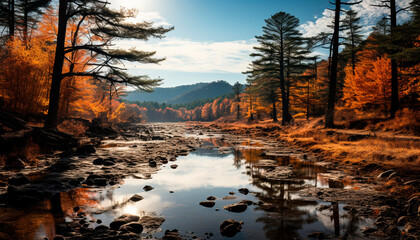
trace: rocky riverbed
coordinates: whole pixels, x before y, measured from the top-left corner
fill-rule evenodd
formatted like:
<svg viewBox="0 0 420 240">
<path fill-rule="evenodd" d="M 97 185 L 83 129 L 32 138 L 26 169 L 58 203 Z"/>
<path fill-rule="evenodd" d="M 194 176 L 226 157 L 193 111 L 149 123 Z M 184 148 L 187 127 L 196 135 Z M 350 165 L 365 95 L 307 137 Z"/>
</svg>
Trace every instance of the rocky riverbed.
<svg viewBox="0 0 420 240">
<path fill-rule="evenodd" d="M 42 157 L 36 167 L 28 167 L 18 170 L 0 170 L 0 239 L 123 239 L 155 238 L 170 239 L 191 239 L 202 238 L 219 239 L 223 236 L 239 239 L 251 239 L 256 232 L 248 229 L 258 227 L 256 223 L 242 219 L 253 219 L 254 215 L 261 222 L 270 222 L 268 226 L 273 229 L 285 229 L 280 220 L 301 225 L 301 229 L 283 235 L 276 231 L 261 231 L 265 239 L 278 239 L 279 235 L 286 239 L 336 239 L 416 239 L 419 235 L 419 198 L 405 199 L 398 196 L 391 196 L 379 188 L 383 180 L 398 177 L 392 172 L 383 173 L 377 177 L 360 175 L 351 176 L 334 164 L 323 162 L 301 149 L 291 148 L 277 141 L 264 138 L 249 138 L 245 135 L 235 135 L 202 126 L 164 123 L 129 126 L 120 133 L 111 137 L 96 136 L 80 139 L 82 146 L 64 151 L 52 152 Z M 125 204 L 132 206 L 149 200 L 154 196 L 150 193 L 158 192 L 160 198 L 174 196 L 182 190 L 165 189 L 165 194 L 161 193 L 164 185 L 159 185 L 159 174 L 165 174 L 170 171 L 179 171 L 180 176 L 189 174 L 192 163 L 183 157 L 200 148 L 200 155 L 193 155 L 198 159 L 209 154 L 206 149 L 217 152 L 221 156 L 234 155 L 234 166 L 252 181 L 244 187 L 220 188 L 212 194 L 211 188 L 202 199 L 195 201 L 194 207 L 201 210 L 197 214 L 223 214 L 217 224 L 218 232 L 192 233 L 194 222 L 189 222 L 191 229 L 173 229 L 161 230 L 162 224 L 179 228 L 182 224 L 160 217 L 171 210 L 167 208 L 159 208 L 160 214 L 120 214 L 105 221 L 107 211 L 118 209 Z M 116 196 L 106 196 L 116 189 L 128 189 L 130 180 L 137 184 L 156 179 L 157 184 L 143 185 L 122 201 L 111 200 Z M 330 218 L 332 231 L 314 231 L 309 222 L 318 222 L 325 218 Z M 347 219 L 366 219 L 364 224 L 346 223 L 346 225 L 357 229 L 343 231 L 342 223 Z M 97 202 L 90 203 L 91 194 L 98 192 Z M 311 211 L 305 221 L 304 211 Z M 208 224 L 212 223 L 212 215 L 208 215 Z M 105 199 L 111 199 L 109 204 L 105 204 Z M 200 181 L 206 181 L 203 173 Z"/>
</svg>

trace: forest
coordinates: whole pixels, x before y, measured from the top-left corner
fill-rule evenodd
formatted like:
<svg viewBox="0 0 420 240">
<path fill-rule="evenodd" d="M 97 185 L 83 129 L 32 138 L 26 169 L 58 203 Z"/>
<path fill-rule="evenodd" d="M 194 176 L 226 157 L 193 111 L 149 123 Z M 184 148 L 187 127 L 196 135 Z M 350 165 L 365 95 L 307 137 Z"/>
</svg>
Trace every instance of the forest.
<svg viewBox="0 0 420 240">
<path fill-rule="evenodd" d="M 244 0 L 240 9 L 235 1 L 181 1 L 53 0 L 0 0 L 0 239 L 28 240 L 137 239 L 376 239 L 419 239 L 420 232 L 420 0 L 333 0 L 318 6 L 311 0 L 287 1 L 270 0 L 264 1 Z M 329 15 L 327 26 L 310 37 L 305 24 L 317 22 Z M 364 16 L 355 6 L 363 6 L 385 14 Z M 251 40 L 231 40 L 241 31 L 254 36 Z M 181 17 L 197 18 L 198 11 L 204 18 L 187 21 Z M 243 18 L 242 8 L 254 13 Z M 159 96 L 144 101 L 155 90 Z M 196 28 L 203 21 L 210 26 Z M 156 9 L 168 15 L 164 18 Z M 206 14 L 216 14 L 211 20 Z M 306 14 L 314 15 L 314 22 Z M 141 94 L 141 101 L 134 100 Z"/>
</svg>

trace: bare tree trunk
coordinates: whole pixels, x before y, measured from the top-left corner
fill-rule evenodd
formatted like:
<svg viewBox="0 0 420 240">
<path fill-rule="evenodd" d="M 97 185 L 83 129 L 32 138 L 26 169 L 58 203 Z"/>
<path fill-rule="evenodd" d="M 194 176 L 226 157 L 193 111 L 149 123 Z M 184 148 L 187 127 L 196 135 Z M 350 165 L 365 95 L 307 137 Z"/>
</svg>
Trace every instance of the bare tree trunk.
<svg viewBox="0 0 420 240">
<path fill-rule="evenodd" d="M 333 38 L 332 55 L 330 71 L 329 91 L 328 94 L 328 102 L 327 109 L 325 117 L 325 127 L 329 128 L 330 127 L 334 127 L 334 122 L 335 102 L 336 98 L 337 78 L 338 55 L 339 35 L 340 16 L 341 8 L 341 0 L 336 0 L 335 6 L 336 6 L 335 12 L 334 29 Z"/>
<path fill-rule="evenodd" d="M 277 102 L 273 102 L 272 105 L 272 118 L 273 122 L 278 122 L 277 116 L 276 103 Z"/>
<path fill-rule="evenodd" d="M 49 106 L 47 118 L 44 127 L 51 129 L 56 129 L 58 122 L 58 115 L 60 96 L 60 89 L 62 78 L 62 72 L 64 61 L 64 51 L 66 34 L 67 20 L 67 15 L 66 15 L 68 0 L 60 0 L 59 5 L 59 20 L 58 27 L 57 42 L 55 56 L 52 78 L 51 88 L 50 93 Z"/>
<path fill-rule="evenodd" d="M 14 39 L 13 38 L 15 34 L 15 1 L 13 0 L 9 0 L 8 3 L 9 17 L 8 21 L 9 35 L 10 39 Z"/>
<path fill-rule="evenodd" d="M 398 69 L 396 60 L 395 60 L 391 58 L 391 107 L 390 111 L 391 115 L 391 118 L 395 118 L 396 113 L 399 108 L 399 98 L 398 87 L 399 89 L 398 82 Z M 391 12 L 390 16 L 391 20 L 391 37 L 392 39 L 395 35 L 395 29 L 397 25 L 397 20 L 396 16 L 397 14 L 396 9 L 396 5 L 395 0 L 390 0 L 390 8 Z"/>
</svg>

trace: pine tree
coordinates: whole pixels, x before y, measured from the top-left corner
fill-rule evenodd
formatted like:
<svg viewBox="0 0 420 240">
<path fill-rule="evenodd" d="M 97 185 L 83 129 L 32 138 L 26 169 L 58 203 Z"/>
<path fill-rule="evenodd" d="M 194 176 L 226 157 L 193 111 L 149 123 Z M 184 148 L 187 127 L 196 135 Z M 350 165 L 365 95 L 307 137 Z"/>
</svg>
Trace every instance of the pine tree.
<svg viewBox="0 0 420 240">
<path fill-rule="evenodd" d="M 347 10 L 346 13 L 345 17 L 343 20 L 343 28 L 346 32 L 344 38 L 344 42 L 345 48 L 342 53 L 342 55 L 350 55 L 350 57 L 352 69 L 353 74 L 355 74 L 354 72 L 356 64 L 356 51 L 357 45 L 358 45 L 362 42 L 361 27 L 359 21 L 360 23 L 360 17 L 357 17 L 357 13 L 353 10 Z"/>
<path fill-rule="evenodd" d="M 302 48 L 303 43 L 300 32 L 298 31 L 299 23 L 299 19 L 285 12 L 278 12 L 265 21 L 266 25 L 263 28 L 263 35 L 256 37 L 260 45 L 254 48 L 257 52 L 250 55 L 259 58 L 253 62 L 251 71 L 246 73 L 254 73 L 267 87 L 268 85 L 273 88 L 268 90 L 268 96 L 273 105 L 273 112 L 272 114 L 273 120 L 277 120 L 274 112 L 276 108 L 275 98 L 277 97 L 276 88 L 277 84 L 280 88 L 282 104 L 282 124 L 290 123 L 292 119 L 289 109 L 290 101 L 289 103 L 290 76 L 299 67 L 301 62 Z M 270 83 L 266 81 L 274 81 L 278 83 Z"/>
<path fill-rule="evenodd" d="M 241 99 L 240 96 L 242 89 L 242 85 L 238 82 L 236 82 L 233 86 L 233 90 L 235 97 L 235 101 L 237 105 L 237 112 L 236 110 L 237 120 L 241 119 L 240 118 L 240 103 Z"/>
<path fill-rule="evenodd" d="M 146 91 L 151 91 L 153 86 L 157 86 L 162 79 L 150 79 L 147 75 L 139 76 L 131 76 L 124 71 L 124 69 L 117 65 L 122 61 L 134 61 L 142 63 L 157 63 L 165 59 L 153 58 L 154 52 L 146 52 L 133 49 L 129 50 L 125 50 L 113 48 L 111 44 L 111 39 L 132 39 L 147 40 L 151 37 L 160 38 L 173 28 L 155 27 L 150 23 L 146 22 L 138 23 L 129 23 L 123 22 L 128 18 L 134 16 L 132 11 L 126 10 L 115 11 L 108 8 L 109 2 L 105 1 L 83 0 L 60 0 L 58 6 L 58 29 L 54 65 L 52 76 L 48 114 L 45 124 L 46 128 L 56 129 L 58 118 L 60 95 L 60 89 L 62 80 L 67 77 L 80 76 L 89 77 L 103 81 L 108 81 L 116 83 L 120 83 L 131 84 Z M 63 68 L 64 62 L 68 55 L 78 51 L 87 51 L 99 61 L 87 65 L 91 67 L 89 71 L 77 72 L 63 72 Z M 70 21 L 76 21 L 79 28 L 85 21 L 89 21 L 89 33 L 92 36 L 83 43 L 79 43 L 73 46 L 66 46 L 67 26 Z"/>
</svg>

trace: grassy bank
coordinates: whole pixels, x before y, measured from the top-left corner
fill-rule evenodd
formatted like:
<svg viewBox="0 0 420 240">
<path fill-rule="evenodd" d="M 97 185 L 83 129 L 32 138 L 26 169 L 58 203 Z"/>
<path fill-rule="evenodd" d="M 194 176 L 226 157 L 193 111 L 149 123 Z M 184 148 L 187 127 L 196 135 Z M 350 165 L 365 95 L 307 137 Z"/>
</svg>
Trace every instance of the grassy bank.
<svg viewBox="0 0 420 240">
<path fill-rule="evenodd" d="M 322 119 L 313 119 L 309 121 L 296 121 L 292 124 L 288 126 L 282 126 L 278 123 L 267 121 L 249 124 L 250 123 L 204 123 L 205 125 L 225 131 L 257 137 L 266 137 L 273 138 L 286 143 L 291 146 L 296 146 L 304 149 L 312 154 L 321 161 L 329 161 L 345 166 L 353 166 L 347 170 L 356 172 L 366 170 L 366 173 L 376 174 L 377 172 L 389 169 L 393 169 L 397 171 L 401 174 L 410 178 L 420 175 L 420 137 L 413 135 L 380 130 L 372 131 L 364 130 L 324 129 Z"/>
</svg>

